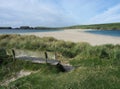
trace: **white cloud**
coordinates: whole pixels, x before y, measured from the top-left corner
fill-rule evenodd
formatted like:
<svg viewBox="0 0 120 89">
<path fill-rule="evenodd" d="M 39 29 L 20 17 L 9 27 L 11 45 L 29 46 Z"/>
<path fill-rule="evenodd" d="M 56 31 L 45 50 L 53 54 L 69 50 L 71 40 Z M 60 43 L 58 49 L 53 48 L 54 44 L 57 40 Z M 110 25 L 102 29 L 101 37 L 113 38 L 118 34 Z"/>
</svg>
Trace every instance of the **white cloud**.
<svg viewBox="0 0 120 89">
<path fill-rule="evenodd" d="M 102 13 L 97 15 L 94 17 L 90 19 L 89 23 L 105 23 L 118 22 L 120 21 L 120 4 L 119 4 L 115 6 L 111 8 L 110 8 Z"/>
<path fill-rule="evenodd" d="M 105 10 L 107 9 L 105 8 L 112 7 L 108 4 L 113 2 L 117 0 L 109 0 L 112 2 L 106 3 L 107 1 L 103 0 L 90 0 L 92 1 L 86 0 L 0 0 L 0 26 L 18 26 L 22 25 L 39 26 L 63 26 L 81 24 L 86 24 L 88 21 L 89 19 L 89 23 L 100 23 L 116 21 L 120 21 L 120 5 L 114 6 L 116 7 L 111 8 L 104 12 L 102 11 Z M 105 2 L 105 5 L 102 4 L 104 4 Z M 102 12 L 104 13 L 101 13 Z M 102 14 L 99 14 L 100 13 Z M 97 15 L 98 14 L 100 15 Z M 96 15 L 98 16 L 95 16 Z M 92 17 L 94 18 L 91 18 Z"/>
<path fill-rule="evenodd" d="M 74 19 L 71 18 L 73 17 L 70 17 L 69 13 L 65 13 L 63 9 L 62 11 L 62 8 L 57 6 L 56 4 L 49 2 L 49 0 L 46 1 L 42 0 L 12 0 L 4 1 L 6 0 L 1 0 L 0 7 L 0 20 L 1 18 L 3 19 L 4 17 L 4 20 L 2 20 L 0 21 L 0 25 L 12 24 L 14 26 L 19 25 L 17 26 L 22 25 L 29 25 L 34 26 L 32 25 L 40 26 L 38 25 L 49 26 L 63 26 L 75 23 Z"/>
</svg>

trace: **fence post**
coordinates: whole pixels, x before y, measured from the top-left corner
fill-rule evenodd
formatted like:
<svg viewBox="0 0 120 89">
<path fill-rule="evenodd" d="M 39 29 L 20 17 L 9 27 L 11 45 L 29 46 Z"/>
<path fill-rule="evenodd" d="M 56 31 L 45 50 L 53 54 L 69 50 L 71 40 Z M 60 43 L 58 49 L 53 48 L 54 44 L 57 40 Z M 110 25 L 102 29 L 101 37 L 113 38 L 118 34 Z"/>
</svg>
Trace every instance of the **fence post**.
<svg viewBox="0 0 120 89">
<path fill-rule="evenodd" d="M 13 59 L 14 67 L 15 67 L 16 58 L 15 57 L 15 52 L 13 48 L 12 50 Z"/>
<path fill-rule="evenodd" d="M 55 60 L 57 60 L 57 53 L 55 51 Z"/>
<path fill-rule="evenodd" d="M 46 63 L 47 65 L 48 55 L 46 51 L 45 50 L 45 55 Z"/>
<path fill-rule="evenodd" d="M 56 45 L 54 43 L 55 51 L 54 49 L 55 56 L 55 60 L 57 60 L 57 54 L 56 49 Z"/>
</svg>

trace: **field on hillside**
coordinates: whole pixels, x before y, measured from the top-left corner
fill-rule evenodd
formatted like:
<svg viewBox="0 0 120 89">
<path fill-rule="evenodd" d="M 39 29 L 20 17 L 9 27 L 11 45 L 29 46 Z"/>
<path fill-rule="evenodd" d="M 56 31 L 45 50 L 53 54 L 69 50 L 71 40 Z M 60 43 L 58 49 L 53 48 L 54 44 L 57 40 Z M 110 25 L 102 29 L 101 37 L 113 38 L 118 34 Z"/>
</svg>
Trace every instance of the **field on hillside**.
<svg viewBox="0 0 120 89">
<path fill-rule="evenodd" d="M 79 25 L 67 27 L 65 28 L 74 29 L 93 29 L 106 30 L 120 30 L 120 23 L 107 23 L 109 24 L 105 23 L 107 24 L 98 24 L 84 25 Z"/>
</svg>

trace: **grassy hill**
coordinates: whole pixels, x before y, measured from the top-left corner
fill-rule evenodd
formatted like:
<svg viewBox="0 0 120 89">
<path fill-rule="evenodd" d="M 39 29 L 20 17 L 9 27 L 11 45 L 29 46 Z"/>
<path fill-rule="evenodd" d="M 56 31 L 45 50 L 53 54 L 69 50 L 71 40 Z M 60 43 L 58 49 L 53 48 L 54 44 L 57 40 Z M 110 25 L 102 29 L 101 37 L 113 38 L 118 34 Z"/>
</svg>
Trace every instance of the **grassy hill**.
<svg viewBox="0 0 120 89">
<path fill-rule="evenodd" d="M 78 25 L 67 27 L 64 28 L 73 29 L 94 29 L 107 30 L 120 30 L 120 23 L 111 23 L 107 24 L 100 24 L 86 25 Z"/>
<path fill-rule="evenodd" d="M 67 42 L 46 37 L 44 38 L 40 38 L 35 36 L 31 36 L 11 35 L 1 35 L 0 38 L 0 47 L 8 49 L 14 48 L 15 49 L 20 49 L 24 50 L 24 49 L 36 51 L 34 50 L 37 50 L 42 52 L 47 51 L 53 52 L 55 51 L 61 55 L 59 58 L 63 63 L 68 63 L 74 66 L 75 66 L 75 70 L 73 70 L 69 72 L 64 73 L 57 70 L 54 66 L 46 65 L 41 65 L 30 63 L 32 62 L 20 61 L 18 59 L 16 67 L 13 66 L 12 62 L 5 63 L 1 65 L 0 66 L 0 82 L 5 80 L 3 79 L 9 79 L 9 77 L 14 76 L 16 76 L 14 74 L 19 72 L 24 69 L 24 70 L 37 71 L 37 72 L 31 74 L 25 77 L 20 78 L 13 82 L 12 82 L 6 86 L 0 86 L 0 89 L 120 89 L 120 45 L 113 45 L 109 44 L 98 46 L 92 46 L 87 43 L 79 43 Z M 12 69 L 16 68 L 15 69 L 15 70 Z"/>
</svg>

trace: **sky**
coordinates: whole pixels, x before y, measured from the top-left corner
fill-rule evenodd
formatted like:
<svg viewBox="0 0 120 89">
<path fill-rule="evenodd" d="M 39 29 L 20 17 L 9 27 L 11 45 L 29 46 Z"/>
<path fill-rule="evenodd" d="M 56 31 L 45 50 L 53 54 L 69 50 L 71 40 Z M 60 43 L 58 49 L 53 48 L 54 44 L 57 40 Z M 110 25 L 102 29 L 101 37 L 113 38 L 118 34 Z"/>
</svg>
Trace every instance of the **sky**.
<svg viewBox="0 0 120 89">
<path fill-rule="evenodd" d="M 0 0 L 0 26 L 10 26 L 14 27 L 25 26 L 34 26 L 32 27 L 38 26 L 57 27 L 61 27 L 75 25 L 92 24 L 107 23 L 120 22 L 120 0 Z"/>
</svg>

